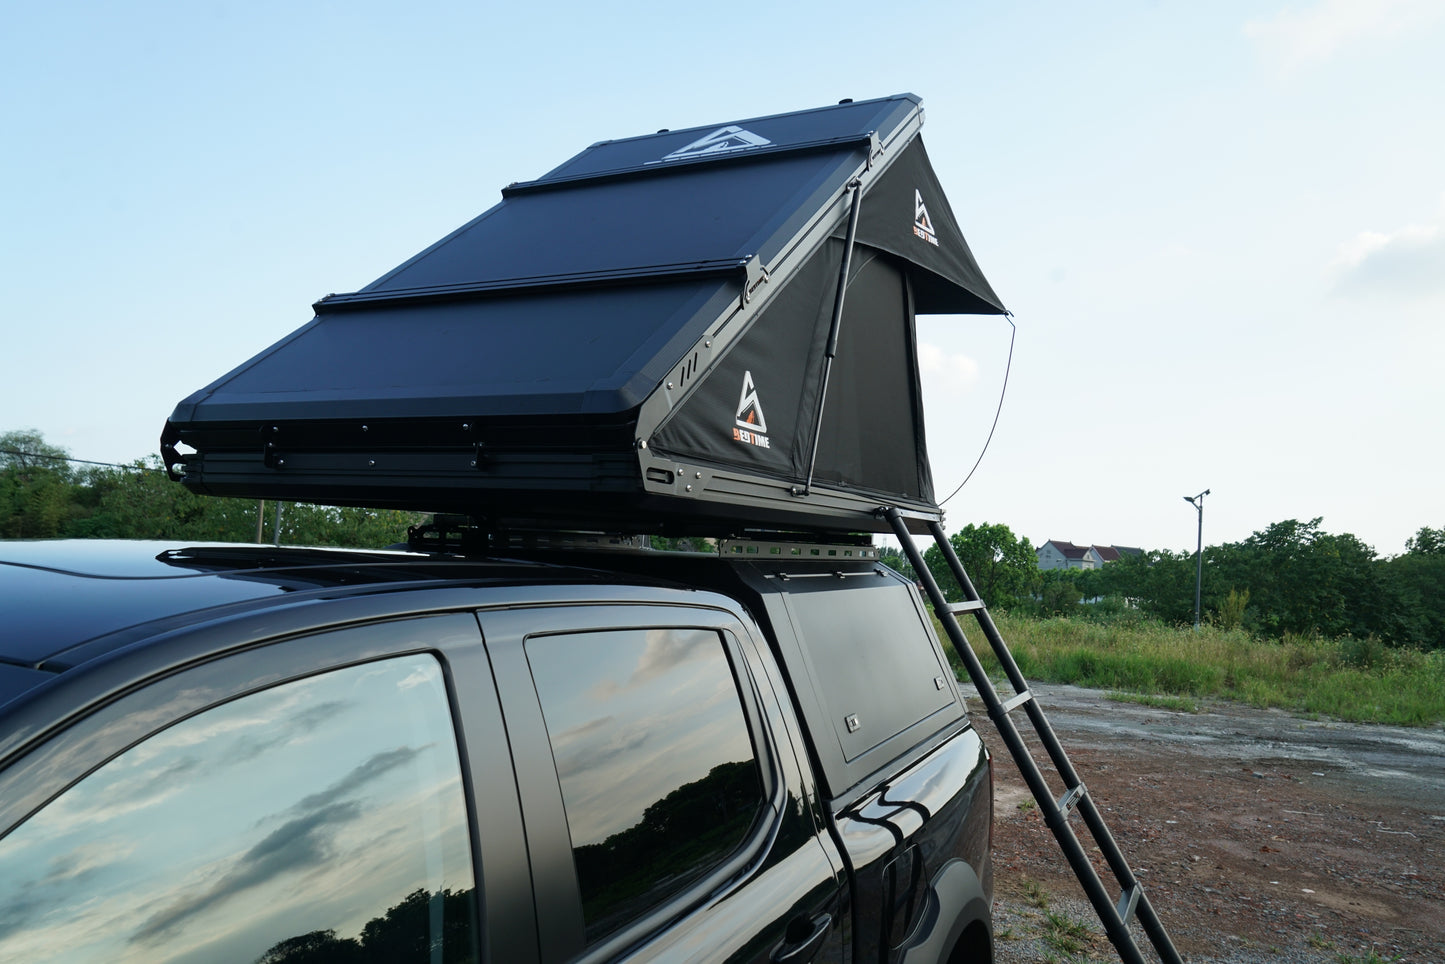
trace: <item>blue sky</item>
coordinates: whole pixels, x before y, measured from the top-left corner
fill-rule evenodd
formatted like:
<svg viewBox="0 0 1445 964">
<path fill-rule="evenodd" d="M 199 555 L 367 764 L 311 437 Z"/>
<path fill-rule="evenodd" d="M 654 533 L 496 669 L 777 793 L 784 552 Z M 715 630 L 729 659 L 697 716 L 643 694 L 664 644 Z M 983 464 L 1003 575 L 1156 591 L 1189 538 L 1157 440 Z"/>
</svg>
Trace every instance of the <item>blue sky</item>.
<svg viewBox="0 0 1445 964">
<path fill-rule="evenodd" d="M 1281 519 L 1315 517 L 1392 555 L 1420 525 L 1445 525 L 1437 497 L 1445 470 L 1440 411 L 1445 299 L 1444 7 L 1433 0 L 1056 4 L 802 2 L 775 9 L 681 4 L 221 3 L 10 4 L 0 32 L 0 225 L 5 375 L 0 381 L 0 430 L 35 428 L 79 458 L 124 462 L 153 452 L 162 423 L 178 400 L 307 321 L 316 297 L 359 288 L 495 203 L 504 184 L 536 177 L 594 141 L 909 91 L 924 97 L 928 151 L 978 260 L 1019 326 L 1008 395 L 990 452 L 968 486 L 948 504 L 948 527 L 1002 521 L 1029 538 L 1192 549 L 1196 515 L 1179 497 L 1207 488 L 1205 541 L 1234 541 Z M 1004 372 L 1009 326 L 998 318 L 948 317 L 921 321 L 930 454 L 941 493 L 963 480 L 987 434 Z"/>
</svg>

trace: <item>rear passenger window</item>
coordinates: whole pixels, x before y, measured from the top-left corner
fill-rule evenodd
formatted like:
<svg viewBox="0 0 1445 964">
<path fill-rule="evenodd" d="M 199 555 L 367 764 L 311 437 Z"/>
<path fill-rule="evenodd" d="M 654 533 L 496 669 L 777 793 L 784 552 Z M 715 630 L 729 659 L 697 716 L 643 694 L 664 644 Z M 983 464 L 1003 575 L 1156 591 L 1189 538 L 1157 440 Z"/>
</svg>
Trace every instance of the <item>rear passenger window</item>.
<svg viewBox="0 0 1445 964">
<path fill-rule="evenodd" d="M 609 934 L 704 876 L 740 846 L 764 802 L 758 764 L 723 640 L 715 630 L 651 629 L 533 637 L 526 641 L 526 651 L 547 727 L 567 817 L 589 943 Z"/>
<path fill-rule="evenodd" d="M 457 748 L 440 665 L 431 655 L 416 655 L 344 668 L 247 695 L 179 722 L 115 757 L 0 839 L 0 960 L 31 962 L 229 961 L 266 964 L 375 961 L 458 964 L 475 960 L 474 880 Z"/>
</svg>

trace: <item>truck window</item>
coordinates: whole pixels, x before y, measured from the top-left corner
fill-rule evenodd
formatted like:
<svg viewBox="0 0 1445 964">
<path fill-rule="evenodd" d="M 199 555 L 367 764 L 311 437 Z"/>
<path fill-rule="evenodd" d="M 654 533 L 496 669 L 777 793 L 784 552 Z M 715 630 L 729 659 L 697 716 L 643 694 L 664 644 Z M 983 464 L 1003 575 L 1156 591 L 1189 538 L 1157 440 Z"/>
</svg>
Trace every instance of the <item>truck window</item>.
<svg viewBox="0 0 1445 964">
<path fill-rule="evenodd" d="M 305 960 L 475 961 L 473 871 L 457 748 L 439 662 L 430 655 L 414 655 L 339 669 L 244 696 L 178 722 L 111 759 L 0 839 L 0 961 L 95 962 L 218 960 L 281 964 Z M 430 956 L 431 946 L 446 951 L 443 959 Z"/>
<path fill-rule="evenodd" d="M 566 813 L 589 943 L 613 932 L 705 875 L 742 844 L 764 801 L 757 760 L 723 641 L 715 630 L 639 629 L 532 637 L 524 644 L 549 735 Z"/>
</svg>

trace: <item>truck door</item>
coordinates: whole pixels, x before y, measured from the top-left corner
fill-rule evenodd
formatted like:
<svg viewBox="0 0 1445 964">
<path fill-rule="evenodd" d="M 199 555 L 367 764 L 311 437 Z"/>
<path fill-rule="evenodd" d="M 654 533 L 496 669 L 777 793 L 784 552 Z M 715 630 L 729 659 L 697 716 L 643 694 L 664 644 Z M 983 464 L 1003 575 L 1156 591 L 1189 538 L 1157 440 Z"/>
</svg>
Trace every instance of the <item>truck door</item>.
<svg viewBox="0 0 1445 964">
<path fill-rule="evenodd" d="M 799 764 L 789 724 L 797 731 L 764 661 L 769 658 L 734 614 L 709 608 L 616 605 L 483 612 L 479 616 L 496 675 L 522 799 L 543 961 L 615 959 L 765 962 L 841 962 L 843 950 L 841 859 L 818 818 L 816 793 Z"/>
</svg>

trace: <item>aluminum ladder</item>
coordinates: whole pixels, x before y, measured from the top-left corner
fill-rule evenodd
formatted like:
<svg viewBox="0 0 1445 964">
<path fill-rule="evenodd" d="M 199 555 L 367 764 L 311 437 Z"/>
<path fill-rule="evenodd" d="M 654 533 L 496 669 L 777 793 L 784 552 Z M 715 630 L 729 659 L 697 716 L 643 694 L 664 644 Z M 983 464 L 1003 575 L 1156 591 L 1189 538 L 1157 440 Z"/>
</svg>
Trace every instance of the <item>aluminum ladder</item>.
<svg viewBox="0 0 1445 964">
<path fill-rule="evenodd" d="M 896 507 L 883 511 L 974 684 L 1002 738 L 1039 807 L 1043 817 L 1077 877 L 1123 963 L 1145 964 L 1146 960 L 1128 927 L 1136 917 L 1163 964 L 1182 964 L 1182 960 L 1083 783 L 1068 758 L 947 537 L 940 522 L 929 522 L 929 529 L 963 594 L 963 602 L 948 603 L 907 530 L 903 515 Z M 974 616 L 1014 689 L 1013 697 L 1002 699 L 967 640 L 956 617 L 963 612 Z M 1022 707 L 1066 788 L 1057 800 L 1010 715 Z M 1122 890 L 1117 902 L 1112 900 L 1069 821 L 1072 812 L 1079 811 L 1094 841 Z"/>
</svg>

